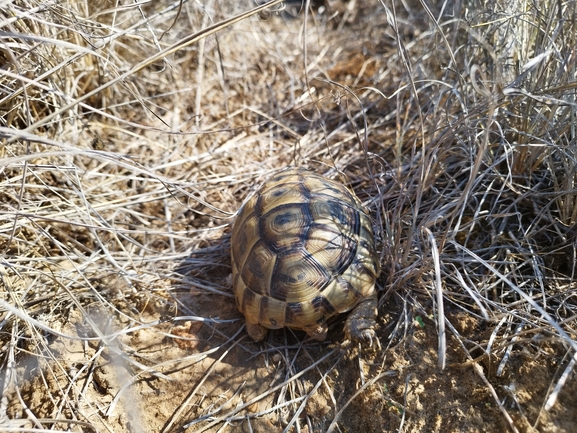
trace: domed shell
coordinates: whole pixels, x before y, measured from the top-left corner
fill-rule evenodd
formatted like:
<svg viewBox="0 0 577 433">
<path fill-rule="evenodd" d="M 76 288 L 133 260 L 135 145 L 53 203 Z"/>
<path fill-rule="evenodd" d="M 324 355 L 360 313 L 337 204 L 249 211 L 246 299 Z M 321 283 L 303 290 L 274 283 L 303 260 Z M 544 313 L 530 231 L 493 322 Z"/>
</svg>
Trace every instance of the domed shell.
<svg viewBox="0 0 577 433">
<path fill-rule="evenodd" d="M 285 327 L 304 330 L 312 337 L 323 341 L 327 330 L 327 318 L 349 310 L 368 297 L 375 299 L 372 309 L 376 315 L 375 281 L 378 271 L 378 262 L 374 247 L 374 238 L 370 219 L 355 194 L 341 184 L 301 168 L 278 172 L 243 206 L 234 225 L 231 242 L 233 286 L 237 306 L 245 316 L 249 333 L 256 340 L 264 338 L 263 328 L 274 329 Z"/>
</svg>

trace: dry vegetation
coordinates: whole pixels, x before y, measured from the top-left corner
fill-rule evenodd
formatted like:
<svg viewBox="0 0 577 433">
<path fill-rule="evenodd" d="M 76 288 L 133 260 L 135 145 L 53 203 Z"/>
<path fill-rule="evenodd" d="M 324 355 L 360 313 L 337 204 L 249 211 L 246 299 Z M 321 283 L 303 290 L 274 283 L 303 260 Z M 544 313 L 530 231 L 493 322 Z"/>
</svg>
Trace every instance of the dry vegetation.
<svg viewBox="0 0 577 433">
<path fill-rule="evenodd" d="M 577 99 L 577 7 L 574 0 L 463 2 L 330 0 L 299 14 L 283 11 L 280 3 L 264 8 L 250 2 L 205 1 L 3 0 L 0 4 L 0 431 L 149 432 L 382 432 L 575 431 L 577 339 Z M 336 322 L 322 344 L 286 330 L 272 333 L 263 345 L 248 341 L 230 290 L 229 226 L 244 199 L 276 168 L 301 164 L 349 183 L 372 211 L 382 259 L 378 336 L 382 347 L 343 347 L 342 322 Z"/>
</svg>

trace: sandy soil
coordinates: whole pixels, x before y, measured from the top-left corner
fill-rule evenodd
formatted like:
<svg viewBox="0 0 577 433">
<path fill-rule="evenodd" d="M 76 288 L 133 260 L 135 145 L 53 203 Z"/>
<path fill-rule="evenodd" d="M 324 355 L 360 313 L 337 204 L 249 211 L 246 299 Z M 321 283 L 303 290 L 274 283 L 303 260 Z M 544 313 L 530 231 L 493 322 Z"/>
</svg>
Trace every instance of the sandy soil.
<svg viewBox="0 0 577 433">
<path fill-rule="evenodd" d="M 577 421 L 574 405 L 577 384 L 570 380 L 552 411 L 542 411 L 547 391 L 565 360 L 555 357 L 560 349 L 544 342 L 513 348 L 502 372 L 497 373 L 502 359 L 482 357 L 474 363 L 467 361 L 457 339 L 448 339 L 447 366 L 443 371 L 438 366 L 436 329 L 426 317 L 405 329 L 393 331 L 399 321 L 400 301 L 394 296 L 381 306 L 378 333 L 382 348 L 342 347 L 342 321 L 333 325 L 326 343 L 305 339 L 305 334 L 274 331 L 264 343 L 254 343 L 242 332 L 238 334 L 242 321 L 231 297 L 190 291 L 178 294 L 178 300 L 189 312 L 203 312 L 203 316 L 236 321 L 216 325 L 188 320 L 177 326 L 168 323 L 137 330 L 112 341 L 109 346 L 47 336 L 45 350 L 52 359 L 20 360 L 17 375 L 27 379 L 21 393 L 30 410 L 39 418 L 54 418 L 56 414 L 80 413 L 100 431 L 127 432 L 149 432 L 206 431 L 255 432 L 286 431 L 323 432 L 329 431 L 362 432 L 402 431 L 407 432 L 471 432 L 508 431 L 508 424 L 490 392 L 491 387 L 521 432 L 573 432 Z M 449 321 L 467 342 L 481 342 L 490 337 L 491 327 L 469 315 L 448 312 Z M 144 322 L 155 323 L 169 312 L 158 302 L 154 305 L 141 295 L 126 302 L 141 309 Z M 75 311 L 62 331 L 70 335 L 86 335 L 86 321 Z M 15 398 L 7 414 L 12 418 L 22 417 L 21 407 Z M 154 366 L 144 373 L 135 374 L 134 362 Z M 119 330 L 128 324 L 113 320 L 107 329 Z M 105 321 L 96 308 L 88 314 L 94 321 Z M 46 387 L 52 391 L 51 395 L 37 391 Z M 64 429 L 67 425 L 55 423 L 54 428 Z M 401 339 L 388 340 L 395 332 Z"/>
</svg>

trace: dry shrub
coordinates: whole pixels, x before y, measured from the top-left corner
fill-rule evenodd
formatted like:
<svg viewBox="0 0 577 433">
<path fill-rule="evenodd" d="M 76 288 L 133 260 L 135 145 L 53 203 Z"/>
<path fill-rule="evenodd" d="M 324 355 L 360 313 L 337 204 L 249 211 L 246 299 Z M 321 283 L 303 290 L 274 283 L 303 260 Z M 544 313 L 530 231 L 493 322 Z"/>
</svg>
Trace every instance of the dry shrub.
<svg viewBox="0 0 577 433">
<path fill-rule="evenodd" d="M 82 431 L 173 431 L 185 425 L 192 431 L 216 431 L 223 424 L 256 431 L 333 431 L 432 430 L 464 431 L 564 429 L 576 419 L 559 400 L 577 361 L 575 276 L 577 223 L 575 109 L 577 28 L 575 2 L 373 2 L 362 0 L 313 2 L 311 9 L 283 11 L 281 3 L 268 7 L 215 1 L 201 2 L 17 1 L 0 3 L 0 252 L 1 427 Z M 305 165 L 351 184 L 372 211 L 382 256 L 380 348 L 340 351 L 337 323 L 329 348 L 277 332 L 263 347 L 245 342 L 230 288 L 229 225 L 245 197 L 274 170 L 290 164 Z M 465 401 L 450 415 L 427 385 L 443 387 L 441 366 L 450 377 L 467 368 L 477 382 L 476 397 L 456 386 L 445 392 Z M 480 416 L 475 405 L 493 409 Z M 538 371 L 540 383 L 530 386 Z"/>
</svg>

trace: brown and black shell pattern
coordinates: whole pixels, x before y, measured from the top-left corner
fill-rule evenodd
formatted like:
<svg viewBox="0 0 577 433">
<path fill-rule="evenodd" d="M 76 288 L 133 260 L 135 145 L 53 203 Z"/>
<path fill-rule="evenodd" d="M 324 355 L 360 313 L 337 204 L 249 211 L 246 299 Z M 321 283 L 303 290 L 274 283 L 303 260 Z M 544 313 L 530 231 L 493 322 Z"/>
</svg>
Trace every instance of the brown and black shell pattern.
<svg viewBox="0 0 577 433">
<path fill-rule="evenodd" d="M 363 300 L 370 300 L 369 312 L 360 314 L 362 320 L 376 314 L 376 300 L 375 281 L 378 271 L 378 265 L 371 222 L 357 197 L 343 185 L 302 168 L 292 168 L 277 173 L 243 206 L 234 225 L 231 242 L 233 286 L 237 307 L 245 315 L 249 336 L 258 341 L 265 337 L 267 329 L 286 327 L 304 330 L 316 340 L 325 340 L 327 330 L 327 319 L 340 313 L 351 310 Z M 370 328 L 374 323 L 374 316 L 369 318 Z"/>
</svg>

